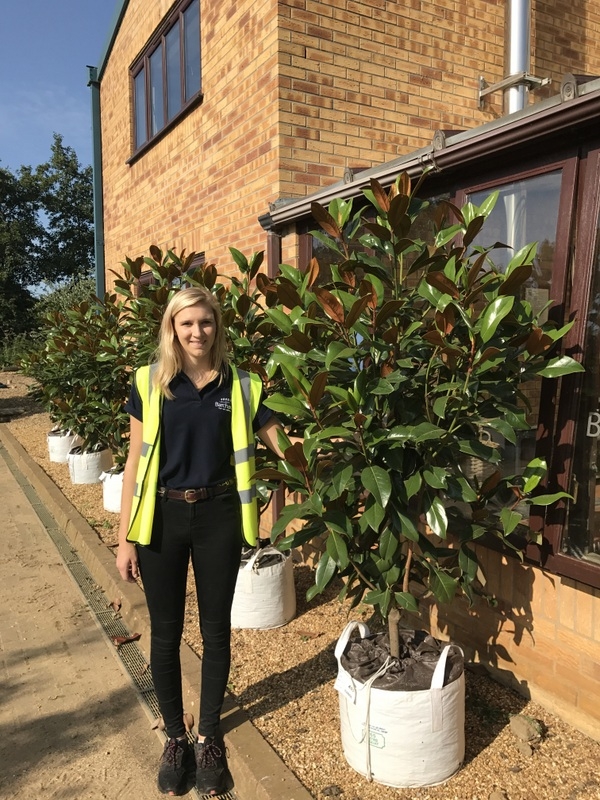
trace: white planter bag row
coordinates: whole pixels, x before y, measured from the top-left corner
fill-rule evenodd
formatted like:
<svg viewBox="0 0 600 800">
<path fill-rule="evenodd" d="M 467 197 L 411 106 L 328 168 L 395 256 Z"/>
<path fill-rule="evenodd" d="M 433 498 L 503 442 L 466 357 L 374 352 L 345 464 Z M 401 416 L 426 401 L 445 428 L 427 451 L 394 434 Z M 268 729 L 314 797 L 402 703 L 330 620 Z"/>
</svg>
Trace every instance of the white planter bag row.
<svg viewBox="0 0 600 800">
<path fill-rule="evenodd" d="M 338 664 L 338 674 L 335 685 L 339 695 L 342 746 L 345 757 L 350 766 L 370 780 L 393 787 L 413 787 L 435 785 L 448 780 L 460 767 L 464 759 L 465 683 L 464 670 L 458 678 L 444 686 L 445 667 L 449 652 L 454 645 L 448 645 L 443 649 L 434 671 L 430 689 L 420 691 L 401 691 L 376 688 L 372 686 L 376 678 L 387 670 L 390 659 L 365 683 L 357 682 L 343 666 L 341 660 L 353 630 L 358 627 L 362 638 L 369 636 L 369 629 L 364 623 L 352 621 L 347 624 L 336 645 L 335 654 Z"/>
<path fill-rule="evenodd" d="M 121 510 L 121 500 L 124 474 L 122 470 L 118 472 L 109 471 L 100 473 L 99 479 L 102 483 L 103 491 L 103 506 L 104 510 L 118 514 Z"/>
<path fill-rule="evenodd" d="M 81 447 L 75 447 L 68 453 L 67 460 L 71 481 L 74 484 L 86 484 L 99 483 L 102 472 L 108 472 L 112 466 L 112 455 L 111 451 L 107 449 L 95 452 L 81 452 Z"/>
<path fill-rule="evenodd" d="M 67 463 L 67 459 L 69 451 L 82 443 L 80 437 L 69 430 L 58 428 L 53 428 L 47 435 L 47 441 L 49 460 L 54 463 Z"/>
<path fill-rule="evenodd" d="M 296 611 L 296 602 L 292 559 L 290 554 L 285 554 L 271 546 L 256 550 L 248 561 L 243 561 L 239 569 L 232 609 L 231 625 L 235 629 L 268 629 L 283 626 L 294 618 Z"/>
</svg>

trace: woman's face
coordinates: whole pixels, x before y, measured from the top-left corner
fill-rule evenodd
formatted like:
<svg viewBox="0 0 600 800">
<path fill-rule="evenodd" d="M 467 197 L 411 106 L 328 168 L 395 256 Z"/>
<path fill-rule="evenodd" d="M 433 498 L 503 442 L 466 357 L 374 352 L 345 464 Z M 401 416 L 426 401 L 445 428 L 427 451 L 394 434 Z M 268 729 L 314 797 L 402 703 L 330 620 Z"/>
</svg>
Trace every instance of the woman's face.
<svg viewBox="0 0 600 800">
<path fill-rule="evenodd" d="M 173 318 L 173 324 L 175 335 L 182 349 L 184 356 L 194 361 L 203 359 L 209 356 L 216 337 L 216 323 L 212 309 L 207 305 L 200 303 L 178 311 Z"/>
</svg>

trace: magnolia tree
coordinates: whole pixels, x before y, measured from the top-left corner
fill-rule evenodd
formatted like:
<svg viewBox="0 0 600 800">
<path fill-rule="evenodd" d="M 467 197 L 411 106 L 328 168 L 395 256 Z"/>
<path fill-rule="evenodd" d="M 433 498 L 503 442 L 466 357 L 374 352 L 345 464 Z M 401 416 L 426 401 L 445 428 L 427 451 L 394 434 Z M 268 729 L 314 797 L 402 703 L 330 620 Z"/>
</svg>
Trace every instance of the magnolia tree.
<svg viewBox="0 0 600 800">
<path fill-rule="evenodd" d="M 389 621 L 393 648 L 400 610 L 417 611 L 419 594 L 426 591 L 443 603 L 463 592 L 470 600 L 483 589 L 474 543 L 487 533 L 511 547 L 511 536 L 520 524 L 527 526 L 528 505 L 546 506 L 568 496 L 563 492 L 545 494 L 540 489 L 547 465 L 537 457 L 516 474 L 508 474 L 504 450 L 483 433 L 491 433 L 509 446 L 516 444 L 521 432 L 529 429 L 526 400 L 520 389 L 524 382 L 561 376 L 583 368 L 572 359 L 557 353 L 557 344 L 571 326 L 555 327 L 522 298 L 531 275 L 535 245 L 516 252 L 504 271 L 493 266 L 494 248 L 476 247 L 473 243 L 493 205 L 494 197 L 478 208 L 468 203 L 462 210 L 444 202 L 433 216 L 402 175 L 387 192 L 374 181 L 365 193 L 367 206 L 355 212 L 351 201 L 334 200 L 327 209 L 315 203 L 311 209 L 322 230 L 315 233 L 333 257 L 330 280 L 324 282 L 316 259 L 302 272 L 283 265 L 277 279 L 258 283 L 267 300 L 264 316 L 280 333 L 265 368 L 270 379 L 277 379 L 279 388 L 266 403 L 282 417 L 304 429 L 304 444 L 284 442 L 286 459 L 257 473 L 264 480 L 284 483 L 299 500 L 288 504 L 271 532 L 282 549 L 300 546 L 318 536 L 324 545 L 308 597 L 321 593 L 336 575 L 343 579 L 342 597 L 372 605 Z M 432 221 L 430 239 L 421 238 L 425 220 Z M 486 479 L 477 478 L 476 462 L 486 466 Z M 298 520 L 302 526 L 285 537 L 289 524 Z"/>
</svg>

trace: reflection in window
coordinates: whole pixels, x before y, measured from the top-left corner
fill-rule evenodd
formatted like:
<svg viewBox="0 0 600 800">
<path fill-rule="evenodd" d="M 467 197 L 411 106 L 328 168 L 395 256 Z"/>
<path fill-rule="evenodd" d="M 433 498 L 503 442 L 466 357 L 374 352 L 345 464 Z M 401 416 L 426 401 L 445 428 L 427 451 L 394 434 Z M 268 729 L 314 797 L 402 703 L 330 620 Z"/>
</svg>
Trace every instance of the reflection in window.
<svg viewBox="0 0 600 800">
<path fill-rule="evenodd" d="M 134 79 L 134 89 L 137 100 L 135 111 L 135 147 L 138 148 L 146 141 L 147 137 L 146 116 L 145 111 L 146 107 L 145 96 L 145 71 L 141 70 Z"/>
<path fill-rule="evenodd" d="M 557 171 L 513 182 L 501 187 L 496 204 L 474 244 L 488 246 L 496 242 L 504 243 L 508 248 L 495 250 L 492 257 L 497 266 L 505 269 L 515 253 L 523 247 L 534 242 L 538 244 L 533 273 L 526 285 L 524 299 L 530 302 L 535 310 L 542 308 L 549 298 L 555 249 L 562 172 Z M 488 190 L 471 193 L 467 199 L 479 207 L 492 191 Z"/>
<path fill-rule="evenodd" d="M 587 315 L 583 362 L 586 370 L 583 376 L 579 409 L 577 415 L 575 444 L 570 492 L 574 498 L 569 508 L 566 535 L 562 544 L 562 550 L 565 554 L 600 564 L 600 372 L 598 368 L 600 361 L 600 219 L 597 229 L 593 279 L 589 310 Z"/>
<path fill-rule="evenodd" d="M 491 258 L 497 267 L 506 268 L 515 253 L 523 247 L 534 242 L 538 243 L 537 253 L 533 266 L 533 273 L 522 289 L 521 299 L 530 303 L 534 312 L 540 311 L 549 301 L 555 250 L 562 172 L 555 171 L 529 178 L 512 182 L 500 187 L 498 199 L 495 206 L 475 240 L 473 245 L 490 246 L 497 242 L 508 246 L 493 251 Z M 522 385 L 521 390 L 527 400 L 528 418 L 532 430 L 519 432 L 516 446 L 509 444 L 495 430 L 491 435 L 498 445 L 504 448 L 507 474 L 522 470 L 535 455 L 535 433 L 539 415 L 541 379 Z M 478 207 L 492 193 L 491 189 L 471 193 L 467 199 Z"/>
<path fill-rule="evenodd" d="M 185 100 L 188 101 L 196 94 L 200 91 L 200 47 L 199 26 L 199 2 L 194 2 L 188 7 L 183 16 L 185 76 Z"/>
<path fill-rule="evenodd" d="M 189 104 L 201 95 L 200 0 L 182 0 L 167 20 L 161 33 L 160 29 L 132 69 L 134 97 L 135 150 L 141 147 L 164 129 L 166 124 L 187 108 Z"/>
<path fill-rule="evenodd" d="M 154 136 L 164 125 L 163 90 L 162 53 L 162 49 L 158 48 L 150 58 L 150 84 L 151 100 L 150 104 L 151 114 L 151 135 Z"/>
<path fill-rule="evenodd" d="M 167 89 L 167 119 L 171 119 L 179 110 L 181 105 L 180 54 L 180 34 L 178 26 L 174 26 L 165 37 L 166 57 Z"/>
</svg>

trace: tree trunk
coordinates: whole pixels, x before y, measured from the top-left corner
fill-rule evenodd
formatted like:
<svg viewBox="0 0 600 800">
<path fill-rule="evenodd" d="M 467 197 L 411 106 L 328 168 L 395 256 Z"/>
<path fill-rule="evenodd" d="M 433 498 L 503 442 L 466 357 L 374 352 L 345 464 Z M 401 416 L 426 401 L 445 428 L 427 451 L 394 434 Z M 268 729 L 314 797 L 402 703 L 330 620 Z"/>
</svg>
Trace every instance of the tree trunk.
<svg viewBox="0 0 600 800">
<path fill-rule="evenodd" d="M 390 611 L 388 617 L 388 625 L 390 645 L 390 655 L 395 658 L 399 659 L 399 631 L 398 627 L 400 618 L 400 613 L 397 607 L 393 607 Z"/>
</svg>

